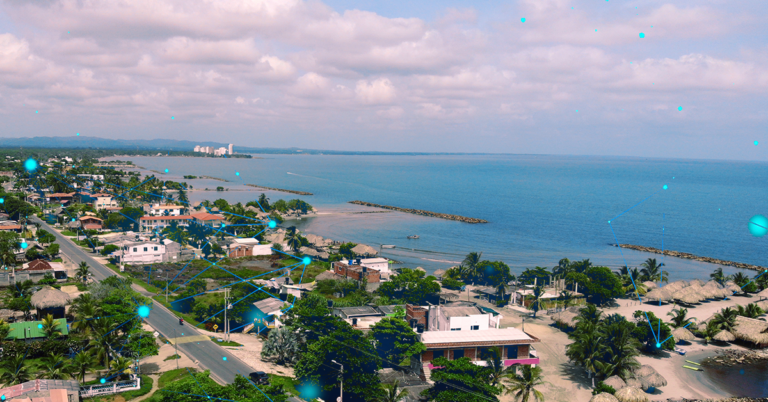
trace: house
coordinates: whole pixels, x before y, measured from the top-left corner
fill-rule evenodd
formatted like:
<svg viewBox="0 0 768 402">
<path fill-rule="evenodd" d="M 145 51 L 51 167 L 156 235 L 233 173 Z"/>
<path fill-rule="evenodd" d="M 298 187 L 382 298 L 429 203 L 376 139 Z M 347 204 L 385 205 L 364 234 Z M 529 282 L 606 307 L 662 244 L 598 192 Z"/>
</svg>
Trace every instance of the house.
<svg viewBox="0 0 768 402">
<path fill-rule="evenodd" d="M 121 250 L 116 251 L 111 254 L 118 259 L 121 264 L 151 264 L 165 261 L 165 256 L 166 252 L 165 248 L 165 244 L 150 242 L 132 242 L 134 243 L 123 244 Z"/>
<path fill-rule="evenodd" d="M 21 225 L 13 224 L 11 224 L 11 222 L 6 221 L 1 223 L 3 223 L 4 224 L 0 224 L 0 230 L 8 231 L 12 231 L 17 233 L 21 233 L 23 229 Z"/>
<path fill-rule="evenodd" d="M 281 300 L 285 300 L 293 303 L 296 299 L 300 299 L 304 293 L 311 291 L 315 284 L 302 284 L 292 285 L 284 284 L 280 286 L 279 295 Z"/>
<path fill-rule="evenodd" d="M 3 400 L 6 402 L 80 402 L 80 382 L 73 380 L 57 380 L 37 379 L 8 387 L 0 389 L 0 393 L 4 396 Z"/>
<path fill-rule="evenodd" d="M 363 259 L 357 259 L 357 265 L 360 265 L 370 269 L 374 269 L 382 273 L 391 273 L 391 270 L 389 268 L 389 260 L 385 258 L 367 258 Z"/>
<path fill-rule="evenodd" d="M 98 218 L 94 216 L 90 216 L 86 215 L 79 218 L 80 227 L 85 230 L 102 230 L 102 219 Z"/>
<path fill-rule="evenodd" d="M 177 216 L 144 216 L 139 219 L 140 226 L 140 230 L 144 231 L 161 230 L 175 222 L 180 226 L 187 226 L 191 218 L 189 215 L 181 215 Z"/>
<path fill-rule="evenodd" d="M 30 297 L 30 304 L 37 309 L 37 316 L 41 318 L 49 314 L 50 314 L 55 318 L 64 318 L 66 307 L 71 301 L 71 297 L 67 293 L 49 286 L 44 286 Z"/>
<path fill-rule="evenodd" d="M 279 317 L 283 315 L 282 308 L 285 302 L 276 298 L 269 298 L 253 303 L 255 310 L 255 316 L 254 323 L 259 327 L 272 329 L 273 328 L 278 328 L 283 324 L 279 321 Z"/>
<path fill-rule="evenodd" d="M 99 210 L 106 209 L 111 210 L 120 209 L 117 202 L 111 195 L 102 193 L 98 193 L 91 196 L 93 199 L 94 197 L 93 206 L 97 211 Z"/>
<path fill-rule="evenodd" d="M 148 214 L 152 216 L 180 216 L 185 208 L 186 207 L 175 205 L 170 205 L 152 204 L 154 205 L 145 204 L 143 210 Z"/>
<path fill-rule="evenodd" d="M 333 308 L 332 315 L 340 317 L 349 323 L 355 328 L 363 330 L 370 330 L 370 328 L 385 317 L 383 313 L 377 309 L 371 306 L 362 306 L 358 307 L 341 307 Z"/>
<path fill-rule="evenodd" d="M 19 340 L 23 340 L 30 342 L 43 339 L 47 337 L 42 328 L 42 321 L 20 321 L 20 322 L 9 323 L 11 329 L 7 337 L 8 339 Z M 68 330 L 67 323 L 65 318 L 59 318 L 54 320 L 56 323 L 56 328 L 63 333 L 61 335 L 68 335 L 69 331 Z"/>
<path fill-rule="evenodd" d="M 405 319 L 414 327 L 428 331 L 469 331 L 493 329 L 499 328 L 500 322 L 503 317 L 500 315 L 494 316 L 493 313 L 486 313 L 482 311 L 476 306 L 457 303 L 456 305 L 448 306 L 444 305 L 434 306 L 419 306 L 407 304 L 405 307 L 406 313 Z"/>
<path fill-rule="evenodd" d="M 163 239 L 162 243 L 165 247 L 164 261 L 169 262 L 175 262 L 181 260 L 181 254 L 182 250 L 180 244 L 172 240 L 168 239 Z"/>
<path fill-rule="evenodd" d="M 198 213 L 190 214 L 191 220 L 198 224 L 205 225 L 211 227 L 220 227 L 221 225 L 226 223 L 224 216 L 215 214 L 211 214 L 206 212 L 200 212 Z"/>
<path fill-rule="evenodd" d="M 70 203 L 73 199 L 76 193 L 75 192 L 71 193 L 55 193 L 49 194 L 45 196 L 47 202 L 59 202 L 63 205 Z"/>
<path fill-rule="evenodd" d="M 374 283 L 379 283 L 381 278 L 381 273 L 377 270 L 368 268 L 364 266 L 355 264 L 356 265 L 349 264 L 346 262 L 338 261 L 332 263 L 332 268 L 333 272 L 340 276 L 355 280 L 359 282 L 365 279 L 369 284 Z"/>
<path fill-rule="evenodd" d="M 44 278 L 46 274 L 55 275 L 55 271 L 48 261 L 41 259 L 36 259 L 27 264 L 24 264 L 22 269 L 17 269 L 15 272 L 15 282 L 22 282 L 26 280 L 31 280 L 36 283 L 40 280 Z"/>
<path fill-rule="evenodd" d="M 439 369 L 432 364 L 432 360 L 442 357 L 453 360 L 465 357 L 475 364 L 483 366 L 486 364 L 486 358 L 490 356 L 494 348 L 500 349 L 504 366 L 533 365 L 539 364 L 539 358 L 532 344 L 540 342 L 539 339 L 516 328 L 490 329 L 479 331 L 428 331 L 420 334 L 420 340 L 427 349 L 419 355 L 412 357 L 411 367 L 415 369 L 421 369 L 424 376 L 428 378 L 432 370 Z"/>
<path fill-rule="evenodd" d="M 271 244 L 261 245 L 257 239 L 249 238 L 237 238 L 228 246 L 229 248 L 228 257 L 233 258 L 246 256 L 269 255 L 273 253 Z"/>
</svg>

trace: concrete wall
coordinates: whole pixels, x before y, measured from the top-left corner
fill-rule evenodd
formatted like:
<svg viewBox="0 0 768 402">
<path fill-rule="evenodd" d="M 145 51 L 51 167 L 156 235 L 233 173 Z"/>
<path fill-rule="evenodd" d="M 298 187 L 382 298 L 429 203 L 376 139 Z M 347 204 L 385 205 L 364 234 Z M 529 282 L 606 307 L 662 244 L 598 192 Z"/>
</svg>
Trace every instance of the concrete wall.
<svg viewBox="0 0 768 402">
<path fill-rule="evenodd" d="M 482 315 L 475 315 L 464 317 L 451 317 L 450 322 L 449 329 L 439 328 L 442 330 L 448 330 L 459 329 L 463 331 L 470 331 L 472 326 L 475 325 L 479 326 L 479 330 L 484 330 L 489 329 L 490 314 L 484 314 Z"/>
</svg>

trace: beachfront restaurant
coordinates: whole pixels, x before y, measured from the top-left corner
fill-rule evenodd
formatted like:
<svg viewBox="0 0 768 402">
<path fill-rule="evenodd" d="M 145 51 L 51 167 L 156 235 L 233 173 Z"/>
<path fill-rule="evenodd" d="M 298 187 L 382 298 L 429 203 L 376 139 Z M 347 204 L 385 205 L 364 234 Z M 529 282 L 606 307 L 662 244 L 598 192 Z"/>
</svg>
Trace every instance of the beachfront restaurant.
<svg viewBox="0 0 768 402">
<path fill-rule="evenodd" d="M 418 361 L 411 364 L 417 363 L 425 373 L 438 368 L 431 363 L 436 359 L 442 357 L 452 361 L 466 356 L 474 364 L 484 366 L 493 348 L 500 348 L 502 354 L 501 358 L 505 366 L 539 365 L 539 358 L 532 344 L 540 342 L 539 339 L 516 328 L 511 328 L 491 329 L 472 331 L 427 331 L 420 334 L 421 341 L 426 347 L 426 351 L 415 357 Z"/>
</svg>

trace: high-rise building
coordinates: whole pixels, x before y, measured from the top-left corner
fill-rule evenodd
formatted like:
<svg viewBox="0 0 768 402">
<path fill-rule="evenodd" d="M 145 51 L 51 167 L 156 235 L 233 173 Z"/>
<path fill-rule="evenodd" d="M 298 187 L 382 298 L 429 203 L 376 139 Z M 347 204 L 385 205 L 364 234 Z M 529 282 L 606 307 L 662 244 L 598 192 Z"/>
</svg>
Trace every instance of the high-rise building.
<svg viewBox="0 0 768 402">
<path fill-rule="evenodd" d="M 228 149 L 228 154 L 231 155 L 233 154 L 233 144 L 229 144 Z"/>
<path fill-rule="evenodd" d="M 194 152 L 200 152 L 201 150 L 201 148 L 198 144 L 196 147 L 195 145 Z"/>
</svg>

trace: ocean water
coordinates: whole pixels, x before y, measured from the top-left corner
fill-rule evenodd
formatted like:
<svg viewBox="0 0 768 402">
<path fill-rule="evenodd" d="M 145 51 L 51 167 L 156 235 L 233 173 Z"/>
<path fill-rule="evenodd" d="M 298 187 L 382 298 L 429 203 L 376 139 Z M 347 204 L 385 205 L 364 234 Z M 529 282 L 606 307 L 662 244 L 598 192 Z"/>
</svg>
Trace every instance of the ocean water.
<svg viewBox="0 0 768 402">
<path fill-rule="evenodd" d="M 625 264 L 638 267 L 646 258 L 662 256 L 615 248 L 614 233 L 619 242 L 687 252 L 698 255 L 765 266 L 767 238 L 752 237 L 748 229 L 748 219 L 757 214 L 768 215 L 768 163 L 630 158 L 511 155 L 475 156 L 376 156 L 258 155 L 259 159 L 156 157 L 129 157 L 143 168 L 170 172 L 159 176 L 180 181 L 182 175 L 205 175 L 227 179 L 230 184 L 209 180 L 186 180 L 197 189 L 222 185 L 231 191 L 190 192 L 190 200 L 225 198 L 231 202 L 248 202 L 259 194 L 245 191 L 245 183 L 312 192 L 312 196 L 267 192 L 271 200 L 301 198 L 327 214 L 290 222 L 302 230 L 339 240 L 348 240 L 370 245 L 393 244 L 398 248 L 383 250 L 385 255 L 409 266 L 422 266 L 429 271 L 454 266 L 470 251 L 482 251 L 484 258 L 507 262 L 515 273 L 532 266 L 554 266 L 563 256 L 575 260 L 589 258 L 593 263 L 616 268 Z M 372 210 L 346 203 L 355 200 L 486 219 L 488 224 L 470 224 L 399 213 L 363 214 L 344 213 Z M 706 278 L 716 265 L 664 257 L 671 280 Z M 405 238 L 414 234 L 421 236 L 417 241 Z"/>
</svg>

